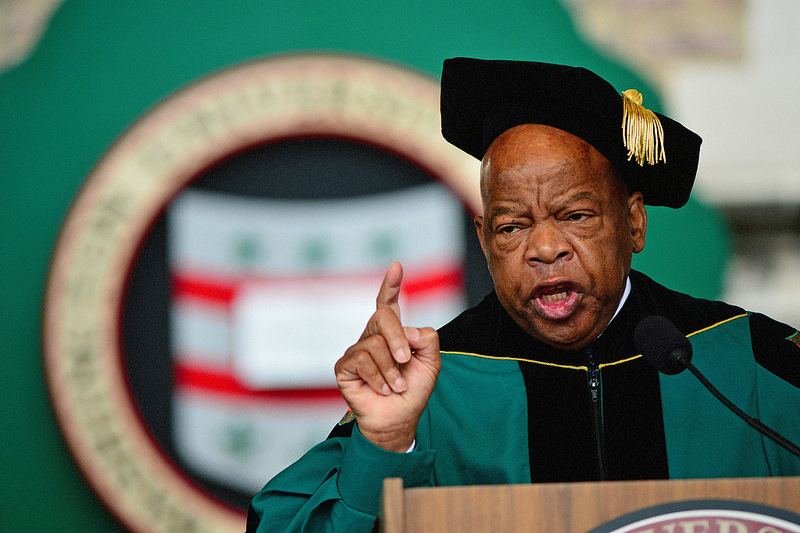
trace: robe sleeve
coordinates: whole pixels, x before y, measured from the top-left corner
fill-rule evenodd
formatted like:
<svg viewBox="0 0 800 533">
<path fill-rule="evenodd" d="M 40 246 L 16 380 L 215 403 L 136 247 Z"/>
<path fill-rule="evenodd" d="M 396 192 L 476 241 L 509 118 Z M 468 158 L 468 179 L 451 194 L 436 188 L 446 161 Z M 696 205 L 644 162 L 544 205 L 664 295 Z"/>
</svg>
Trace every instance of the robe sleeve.
<svg viewBox="0 0 800 533">
<path fill-rule="evenodd" d="M 750 314 L 750 322 L 753 351 L 757 363 L 758 419 L 796 445 L 800 445 L 800 332 L 793 327 L 780 323 L 760 314 Z M 770 474 L 774 476 L 800 476 L 800 460 L 772 442 L 765 440 L 765 448 L 770 468 Z"/>
<path fill-rule="evenodd" d="M 371 532 L 379 512 L 383 478 L 402 477 L 406 487 L 431 486 L 435 451 L 421 450 L 403 454 L 386 451 L 370 443 L 354 428 L 351 437 L 331 437 L 313 448 L 295 463 L 277 475 L 253 498 L 247 522 L 247 533 L 260 533 L 268 531 L 315 532 Z"/>
</svg>

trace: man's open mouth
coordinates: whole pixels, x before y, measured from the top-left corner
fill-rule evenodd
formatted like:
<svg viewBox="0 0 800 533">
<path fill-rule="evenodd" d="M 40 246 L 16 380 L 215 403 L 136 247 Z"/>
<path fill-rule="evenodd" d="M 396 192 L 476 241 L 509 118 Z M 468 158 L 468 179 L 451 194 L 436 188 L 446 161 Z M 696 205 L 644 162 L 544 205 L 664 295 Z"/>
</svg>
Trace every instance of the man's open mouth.
<svg viewBox="0 0 800 533">
<path fill-rule="evenodd" d="M 541 299 L 547 302 L 552 302 L 561 301 L 567 299 L 571 295 L 572 291 L 570 288 L 565 288 L 565 289 L 550 293 L 542 293 L 540 296 Z"/>
<path fill-rule="evenodd" d="M 543 317 L 550 320 L 563 320 L 571 316 L 577 308 L 579 301 L 579 294 L 571 284 L 567 283 L 557 283 L 550 286 L 540 288 L 535 299 L 535 306 L 539 314 Z"/>
</svg>

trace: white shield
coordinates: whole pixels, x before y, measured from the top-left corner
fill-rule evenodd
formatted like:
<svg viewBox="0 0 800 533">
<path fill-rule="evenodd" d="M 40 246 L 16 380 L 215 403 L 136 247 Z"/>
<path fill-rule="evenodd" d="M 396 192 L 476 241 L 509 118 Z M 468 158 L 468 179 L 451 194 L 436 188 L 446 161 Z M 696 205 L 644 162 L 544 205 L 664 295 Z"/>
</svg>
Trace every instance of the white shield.
<svg viewBox="0 0 800 533">
<path fill-rule="evenodd" d="M 346 411 L 333 377 L 333 364 L 360 335 L 375 306 L 375 298 L 385 271 L 394 259 L 403 262 L 405 274 L 400 300 L 402 319 L 407 325 L 440 327 L 465 307 L 463 207 L 441 184 L 433 183 L 399 191 L 345 199 L 307 200 L 274 200 L 186 190 L 171 205 L 168 212 L 168 249 L 173 288 L 171 315 L 175 379 L 173 430 L 176 448 L 183 461 L 199 474 L 236 489 L 252 492 L 325 436 Z"/>
</svg>

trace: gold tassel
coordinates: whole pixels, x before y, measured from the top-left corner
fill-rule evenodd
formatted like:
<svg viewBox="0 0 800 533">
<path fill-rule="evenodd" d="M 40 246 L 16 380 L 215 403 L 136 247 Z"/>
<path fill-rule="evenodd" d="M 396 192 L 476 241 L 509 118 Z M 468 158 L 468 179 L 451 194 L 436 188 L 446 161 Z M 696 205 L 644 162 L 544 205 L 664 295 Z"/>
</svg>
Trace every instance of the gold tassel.
<svg viewBox="0 0 800 533">
<path fill-rule="evenodd" d="M 628 149 L 628 161 L 635 157 L 636 162 L 642 167 L 646 161 L 650 166 L 660 162 L 666 162 L 666 158 L 664 146 L 664 134 L 662 126 L 656 114 L 642 106 L 643 96 L 633 88 L 622 92 L 624 109 L 622 124 L 624 146 Z"/>
</svg>

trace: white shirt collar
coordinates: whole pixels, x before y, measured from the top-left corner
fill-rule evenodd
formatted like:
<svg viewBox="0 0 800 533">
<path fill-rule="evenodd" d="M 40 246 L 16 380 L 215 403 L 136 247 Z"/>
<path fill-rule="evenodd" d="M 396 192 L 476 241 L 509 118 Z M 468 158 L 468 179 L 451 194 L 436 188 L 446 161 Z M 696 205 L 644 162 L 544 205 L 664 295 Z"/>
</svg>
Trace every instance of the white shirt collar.
<svg viewBox="0 0 800 533">
<path fill-rule="evenodd" d="M 598 337 L 599 338 L 605 331 L 610 324 L 621 310 L 629 295 L 631 291 L 631 284 L 629 276 L 626 280 L 626 284 L 624 292 L 622 297 L 614 314 L 612 318 Z"/>
<path fill-rule="evenodd" d="M 626 280 L 626 284 L 625 289 L 623 295 L 613 316 L 610 322 L 615 318 L 622 308 L 628 297 L 631 291 L 631 283 L 629 277 Z"/>
</svg>

